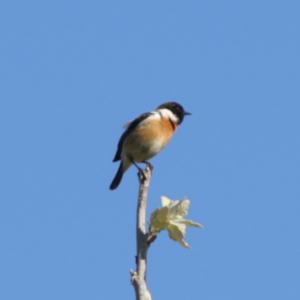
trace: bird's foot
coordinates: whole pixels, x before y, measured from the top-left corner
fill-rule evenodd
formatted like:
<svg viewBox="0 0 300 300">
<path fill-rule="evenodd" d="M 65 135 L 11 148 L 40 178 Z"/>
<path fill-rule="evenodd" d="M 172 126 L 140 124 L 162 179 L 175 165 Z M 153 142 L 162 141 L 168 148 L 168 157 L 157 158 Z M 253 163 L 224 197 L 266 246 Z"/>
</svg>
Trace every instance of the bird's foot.
<svg viewBox="0 0 300 300">
<path fill-rule="evenodd" d="M 145 163 L 148 168 L 149 168 L 152 172 L 154 168 L 152 164 L 148 161 L 143 161 L 143 163 Z"/>
<path fill-rule="evenodd" d="M 138 176 L 140 181 L 143 182 L 146 180 L 149 175 L 149 170 L 151 175 L 152 172 L 153 170 L 153 165 L 148 161 L 144 161 L 141 163 L 145 163 L 147 168 L 143 169 L 133 160 L 131 160 L 132 164 L 138 169 Z"/>
<path fill-rule="evenodd" d="M 145 171 L 147 170 L 144 170 L 140 168 L 139 167 L 138 174 L 139 178 L 141 182 L 143 182 L 147 179 L 146 172 Z"/>
<path fill-rule="evenodd" d="M 133 160 L 132 159 L 132 163 L 138 170 L 138 176 L 140 181 L 143 182 L 146 180 L 146 175 L 144 170 Z"/>
<path fill-rule="evenodd" d="M 141 181 L 142 182 L 143 182 L 150 176 L 152 172 L 154 167 L 153 166 L 149 161 L 144 161 L 141 163 L 145 163 L 146 164 L 146 168 L 144 169 L 139 168 L 139 177 Z"/>
</svg>

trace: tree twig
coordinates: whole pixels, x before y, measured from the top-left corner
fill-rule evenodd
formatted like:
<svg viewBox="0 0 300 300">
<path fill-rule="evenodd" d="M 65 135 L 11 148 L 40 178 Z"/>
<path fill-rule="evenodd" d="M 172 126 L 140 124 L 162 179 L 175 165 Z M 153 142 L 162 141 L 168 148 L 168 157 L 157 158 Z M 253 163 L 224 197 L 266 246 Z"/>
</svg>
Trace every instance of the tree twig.
<svg viewBox="0 0 300 300">
<path fill-rule="evenodd" d="M 138 173 L 139 177 L 140 184 L 139 188 L 137 208 L 136 231 L 137 244 L 136 265 L 136 270 L 131 272 L 131 282 L 134 287 L 136 296 L 136 300 L 151 300 L 151 295 L 148 289 L 147 284 L 146 276 L 147 270 L 147 252 L 151 242 L 154 240 L 152 238 L 150 241 L 146 227 L 146 212 L 147 206 L 148 190 L 151 178 L 152 172 L 152 167 L 149 163 L 144 170 Z"/>
</svg>

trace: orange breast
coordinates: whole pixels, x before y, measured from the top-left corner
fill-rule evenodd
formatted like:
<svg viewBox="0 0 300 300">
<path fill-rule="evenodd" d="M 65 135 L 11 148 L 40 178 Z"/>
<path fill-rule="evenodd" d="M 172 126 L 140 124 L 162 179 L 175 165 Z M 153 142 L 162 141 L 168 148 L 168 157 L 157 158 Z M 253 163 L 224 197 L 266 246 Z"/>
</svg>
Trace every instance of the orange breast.
<svg viewBox="0 0 300 300">
<path fill-rule="evenodd" d="M 163 141 L 164 146 L 169 140 L 172 136 L 175 128 L 173 128 L 173 127 L 169 120 L 168 120 L 164 118 L 163 119 L 153 120 L 151 122 L 147 122 L 145 125 L 140 127 L 137 131 L 137 133 L 140 139 L 146 142 L 149 141 L 158 139 Z"/>
<path fill-rule="evenodd" d="M 126 154 L 131 156 L 134 160 L 138 162 L 150 159 L 152 157 L 162 150 L 169 141 L 173 134 L 176 128 L 176 125 L 171 123 L 170 119 L 162 118 L 156 118 L 145 122 L 136 128 L 127 138 L 124 142 L 123 149 L 126 149 Z"/>
</svg>

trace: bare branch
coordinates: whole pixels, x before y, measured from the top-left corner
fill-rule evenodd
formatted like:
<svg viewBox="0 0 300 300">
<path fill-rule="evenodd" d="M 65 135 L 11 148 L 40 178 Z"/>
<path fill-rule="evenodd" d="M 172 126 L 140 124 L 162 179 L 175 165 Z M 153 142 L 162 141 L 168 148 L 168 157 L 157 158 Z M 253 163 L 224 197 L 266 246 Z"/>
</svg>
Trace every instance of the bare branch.
<svg viewBox="0 0 300 300">
<path fill-rule="evenodd" d="M 131 282 L 134 287 L 136 296 L 136 300 L 151 300 L 151 295 L 148 289 L 147 284 L 146 278 L 147 268 L 147 252 L 150 244 L 154 239 L 149 239 L 148 234 L 146 227 L 146 214 L 147 204 L 148 190 L 151 178 L 152 172 L 152 167 L 150 164 L 143 170 L 138 173 L 139 177 L 140 184 L 138 198 L 137 208 L 136 231 L 137 244 L 136 265 L 136 270 L 131 272 Z"/>
</svg>

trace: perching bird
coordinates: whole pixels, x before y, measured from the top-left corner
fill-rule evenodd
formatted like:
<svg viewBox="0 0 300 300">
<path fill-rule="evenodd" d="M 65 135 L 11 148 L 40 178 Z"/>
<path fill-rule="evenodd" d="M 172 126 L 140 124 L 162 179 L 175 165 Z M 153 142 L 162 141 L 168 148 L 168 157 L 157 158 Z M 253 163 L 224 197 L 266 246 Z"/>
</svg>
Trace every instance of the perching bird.
<svg viewBox="0 0 300 300">
<path fill-rule="evenodd" d="M 185 111 L 181 105 L 175 102 L 168 102 L 161 105 L 154 111 L 142 114 L 127 125 L 125 131 L 122 135 L 119 141 L 117 151 L 112 162 L 121 161 L 117 172 L 110 186 L 111 191 L 112 190 L 116 189 L 120 183 L 123 175 L 128 168 L 133 164 L 139 168 L 136 163 L 143 162 L 145 163 L 163 149 L 172 137 L 178 125 L 182 123 L 185 115 L 190 115 L 190 113 Z"/>
</svg>

